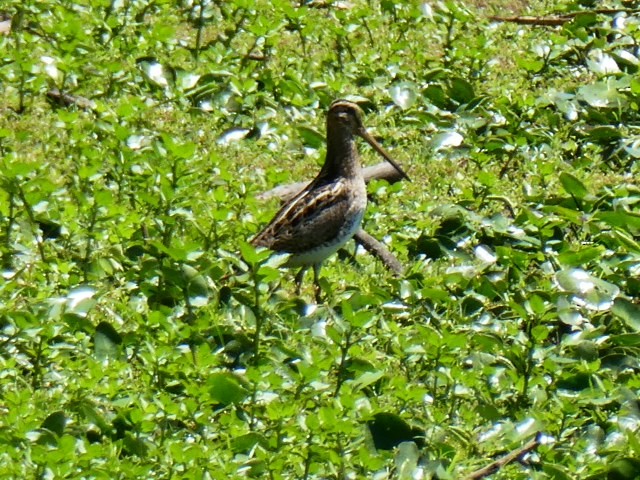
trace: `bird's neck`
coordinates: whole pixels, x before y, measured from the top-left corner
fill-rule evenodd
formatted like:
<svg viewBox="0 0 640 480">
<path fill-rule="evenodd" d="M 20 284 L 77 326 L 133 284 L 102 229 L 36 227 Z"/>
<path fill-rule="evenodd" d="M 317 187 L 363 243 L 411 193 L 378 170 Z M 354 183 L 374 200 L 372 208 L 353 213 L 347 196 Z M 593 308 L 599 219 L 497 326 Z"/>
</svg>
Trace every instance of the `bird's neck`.
<svg viewBox="0 0 640 480">
<path fill-rule="evenodd" d="M 325 162 L 322 168 L 320 175 L 334 178 L 340 176 L 351 178 L 361 175 L 361 168 L 355 138 L 352 132 L 344 128 L 339 128 L 328 123 L 327 128 L 327 150 Z"/>
</svg>

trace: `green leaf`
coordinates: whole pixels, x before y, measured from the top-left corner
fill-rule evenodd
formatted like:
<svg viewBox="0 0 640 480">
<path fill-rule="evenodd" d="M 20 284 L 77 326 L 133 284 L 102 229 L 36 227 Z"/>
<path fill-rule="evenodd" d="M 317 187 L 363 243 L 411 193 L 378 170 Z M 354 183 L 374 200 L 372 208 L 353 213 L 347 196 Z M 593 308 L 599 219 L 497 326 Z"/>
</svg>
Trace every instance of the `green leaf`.
<svg viewBox="0 0 640 480">
<path fill-rule="evenodd" d="M 169 66 L 164 66 L 154 57 L 141 57 L 135 61 L 149 83 L 155 87 L 164 88 L 174 84 L 175 80 L 175 71 Z"/>
<path fill-rule="evenodd" d="M 381 412 L 374 415 L 373 419 L 367 422 L 367 424 L 371 433 L 375 447 L 380 450 L 390 450 L 397 446 L 403 442 L 414 441 L 418 443 L 422 443 L 420 438 L 423 434 L 420 429 L 412 427 L 398 415 L 390 412 Z"/>
<path fill-rule="evenodd" d="M 574 176 L 566 172 L 562 172 L 559 178 L 562 185 L 566 192 L 578 199 L 583 199 L 588 195 L 588 191 L 582 182 Z"/>
<path fill-rule="evenodd" d="M 542 467 L 543 472 L 552 480 L 573 480 L 574 477 L 570 476 L 566 471 L 566 467 L 560 465 L 556 465 L 551 463 L 545 463 Z"/>
<path fill-rule="evenodd" d="M 630 458 L 621 458 L 612 463 L 609 468 L 608 479 L 625 480 L 637 480 L 640 476 L 640 459 Z"/>
<path fill-rule="evenodd" d="M 640 235 L 640 215 L 634 213 L 621 211 L 600 211 L 595 214 L 595 218 L 604 222 L 611 226 L 618 227 L 628 232 L 632 235 Z"/>
<path fill-rule="evenodd" d="M 425 82 L 429 82 L 434 81 L 441 78 L 445 78 L 448 74 L 447 70 L 443 68 L 434 68 L 423 73 L 423 77 Z"/>
<path fill-rule="evenodd" d="M 63 435 L 64 431 L 67 421 L 66 415 L 61 411 L 56 411 L 48 416 L 42 423 L 41 427 L 47 429 L 55 434 L 59 437 Z"/>
<path fill-rule="evenodd" d="M 536 73 L 541 71 L 545 64 L 544 60 L 530 57 L 516 56 L 515 59 L 516 63 L 519 67 L 524 69 L 530 72 Z"/>
<path fill-rule="evenodd" d="M 117 358 L 119 354 L 119 348 L 122 342 L 122 337 L 111 324 L 105 321 L 103 321 L 98 324 L 94 337 L 94 353 L 99 360 L 104 360 L 108 358 Z"/>
<path fill-rule="evenodd" d="M 159 251 L 167 255 L 177 262 L 183 262 L 188 260 L 188 253 L 185 249 L 172 247 L 167 247 L 160 241 L 156 240 L 152 240 L 147 243 L 154 247 Z"/>
<path fill-rule="evenodd" d="M 352 384 L 353 391 L 361 390 L 375 383 L 384 376 L 384 371 L 377 371 L 369 372 L 365 372 L 354 380 Z"/>
<path fill-rule="evenodd" d="M 561 265 L 569 267 L 576 267 L 583 266 L 588 263 L 597 259 L 604 255 L 605 248 L 601 246 L 593 246 L 580 249 L 576 251 L 571 251 L 561 252 L 558 256 L 558 261 Z"/>
<path fill-rule="evenodd" d="M 460 146 L 465 138 L 461 134 L 456 131 L 450 131 L 446 132 L 440 133 L 434 136 L 432 140 L 432 145 L 435 150 L 445 149 Z"/>
<path fill-rule="evenodd" d="M 195 154 L 196 150 L 196 144 L 191 142 L 179 143 L 173 141 L 166 145 L 171 153 L 178 158 L 185 159 L 191 158 Z M 168 135 L 162 138 L 170 138 Z"/>
<path fill-rule="evenodd" d="M 609 143 L 621 139 L 622 135 L 620 129 L 607 125 L 600 125 L 589 128 L 586 130 L 587 136 L 590 140 L 601 143 Z"/>
<path fill-rule="evenodd" d="M 21 162 L 23 161 L 13 161 L 4 169 L 3 174 L 5 175 L 10 179 L 14 179 L 18 177 L 22 178 L 28 176 L 32 172 L 36 171 L 38 167 L 37 163 L 29 161 Z"/>
<path fill-rule="evenodd" d="M 102 433 L 110 432 L 111 428 L 107 422 L 104 417 L 92 403 L 88 400 L 83 400 L 78 407 L 78 411 L 86 421 L 88 423 L 94 424 L 96 426 L 100 429 Z"/>
<path fill-rule="evenodd" d="M 229 405 L 239 403 L 243 401 L 248 397 L 249 393 L 241 381 L 235 374 L 221 372 L 212 374 L 208 379 L 207 383 L 212 400 L 223 405 Z"/>
<path fill-rule="evenodd" d="M 443 86 L 437 85 L 430 85 L 423 91 L 423 95 L 429 100 L 437 107 L 445 110 L 449 108 L 449 98 L 442 87 Z"/>
<path fill-rule="evenodd" d="M 321 148 L 325 143 L 325 139 L 323 134 L 312 128 L 303 126 L 297 128 L 298 134 L 301 138 L 306 146 L 316 149 Z"/>
<path fill-rule="evenodd" d="M 618 242 L 622 246 L 627 249 L 637 254 L 640 254 L 640 245 L 630 234 L 619 229 L 614 229 L 612 232 L 614 237 Z"/>
<path fill-rule="evenodd" d="M 231 448 L 234 453 L 241 453 L 248 454 L 257 444 L 264 448 L 268 447 L 268 442 L 264 435 L 254 432 L 252 432 L 247 434 L 236 437 L 232 440 L 231 444 Z"/>
<path fill-rule="evenodd" d="M 543 206 L 542 211 L 546 213 L 555 213 L 560 217 L 564 219 L 568 220 L 572 223 L 578 225 L 582 225 L 584 222 L 584 213 L 578 210 L 573 210 L 565 207 L 554 205 Z"/>
<path fill-rule="evenodd" d="M 460 104 L 467 104 L 471 102 L 475 97 L 474 91 L 472 85 L 466 80 L 462 78 L 458 77 L 454 77 L 450 79 L 449 96 L 455 101 Z"/>
<path fill-rule="evenodd" d="M 208 298 L 209 294 L 209 287 L 205 278 L 198 270 L 186 264 L 182 264 L 181 267 L 185 280 L 188 289 L 189 295 L 192 299 L 197 297 Z"/>
<path fill-rule="evenodd" d="M 598 108 L 622 108 L 626 103 L 625 98 L 618 92 L 616 84 L 610 80 L 606 80 L 604 81 L 598 82 L 578 88 L 578 98 L 588 103 L 591 107 Z"/>
<path fill-rule="evenodd" d="M 632 346 L 636 347 L 640 346 L 640 333 L 630 333 L 628 334 L 612 335 L 610 339 L 613 344 L 624 346 Z"/>
<path fill-rule="evenodd" d="M 596 13 L 587 11 L 588 12 L 580 12 L 573 18 L 571 27 L 590 27 L 598 23 L 598 17 Z"/>
<path fill-rule="evenodd" d="M 617 298 L 613 304 L 612 313 L 622 320 L 632 329 L 637 332 L 640 332 L 640 306 L 637 305 L 624 298 Z"/>
<path fill-rule="evenodd" d="M 134 455 L 138 457 L 146 457 L 148 453 L 149 448 L 142 438 L 138 438 L 133 436 L 130 432 L 126 432 L 125 436 L 123 440 L 124 450 L 130 455 Z"/>
<path fill-rule="evenodd" d="M 557 388 L 565 390 L 570 390 L 576 392 L 588 389 L 592 387 L 594 382 L 593 376 L 584 372 L 580 372 L 576 374 L 563 374 L 557 381 Z"/>
<path fill-rule="evenodd" d="M 249 243 L 243 241 L 239 241 L 238 245 L 242 258 L 246 262 L 250 265 L 255 266 L 263 262 L 269 258 L 269 256 L 274 253 L 267 249 L 263 249 L 259 251 Z"/>
</svg>

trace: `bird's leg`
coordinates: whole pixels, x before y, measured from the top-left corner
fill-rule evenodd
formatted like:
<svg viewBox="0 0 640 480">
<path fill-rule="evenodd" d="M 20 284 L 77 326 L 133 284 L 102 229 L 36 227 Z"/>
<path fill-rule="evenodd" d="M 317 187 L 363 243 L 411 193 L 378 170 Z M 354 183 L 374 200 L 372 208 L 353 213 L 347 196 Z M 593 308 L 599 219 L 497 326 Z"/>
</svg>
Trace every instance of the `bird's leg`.
<svg viewBox="0 0 640 480">
<path fill-rule="evenodd" d="M 296 275 L 295 277 L 296 289 L 296 295 L 300 296 L 302 283 L 304 276 L 305 272 L 306 272 L 308 267 L 302 267 Z"/>
<path fill-rule="evenodd" d="M 319 303 L 322 301 L 321 288 L 319 280 L 319 275 L 321 267 L 321 263 L 317 263 L 313 265 L 314 276 L 315 296 L 316 302 Z"/>
</svg>

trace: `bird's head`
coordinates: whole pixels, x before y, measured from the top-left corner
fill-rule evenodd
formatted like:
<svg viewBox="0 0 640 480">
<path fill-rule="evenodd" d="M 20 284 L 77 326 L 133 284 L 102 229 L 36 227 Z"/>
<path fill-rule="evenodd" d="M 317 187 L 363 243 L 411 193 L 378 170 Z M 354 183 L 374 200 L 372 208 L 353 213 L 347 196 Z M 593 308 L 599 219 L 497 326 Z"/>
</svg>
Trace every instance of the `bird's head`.
<svg viewBox="0 0 640 480">
<path fill-rule="evenodd" d="M 360 107 L 356 104 L 347 100 L 339 99 L 332 102 L 329 108 L 327 123 L 330 126 L 348 130 L 351 134 L 359 136 L 369 143 L 381 156 L 394 167 L 403 178 L 410 180 L 408 176 L 375 139 L 366 130 L 363 123 L 363 113 Z"/>
</svg>

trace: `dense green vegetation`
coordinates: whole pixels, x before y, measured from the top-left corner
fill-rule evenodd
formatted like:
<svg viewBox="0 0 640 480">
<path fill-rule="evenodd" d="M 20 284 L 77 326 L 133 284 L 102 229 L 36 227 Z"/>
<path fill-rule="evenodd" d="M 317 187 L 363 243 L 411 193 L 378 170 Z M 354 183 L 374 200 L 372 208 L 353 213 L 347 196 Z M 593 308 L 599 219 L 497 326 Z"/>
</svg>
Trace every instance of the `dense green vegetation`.
<svg viewBox="0 0 640 480">
<path fill-rule="evenodd" d="M 5 0 L 1 8 L 12 20 L 12 30 L 0 39 L 0 478 L 462 478 L 539 435 L 540 444 L 519 461 L 500 468 L 491 478 L 639 478 L 640 474 L 640 191 L 636 158 L 640 156 L 639 14 L 632 12 L 584 13 L 555 28 L 489 21 L 488 12 L 461 2 L 339 2 L 299 7 L 296 2 L 124 0 L 120 1 Z M 246 243 L 274 214 L 278 204 L 258 201 L 256 195 L 277 185 L 311 178 L 324 158 L 324 112 L 331 101 L 344 96 L 361 103 L 369 127 L 414 179 L 411 183 L 372 182 L 364 229 L 386 243 L 408 269 L 399 279 L 353 244 L 323 266 L 326 303 L 315 306 L 310 283 L 295 297 L 292 274 Z M 545 2 L 528 14 L 581 11 L 577 4 Z M 365 163 L 376 157 L 363 145 Z"/>
</svg>

